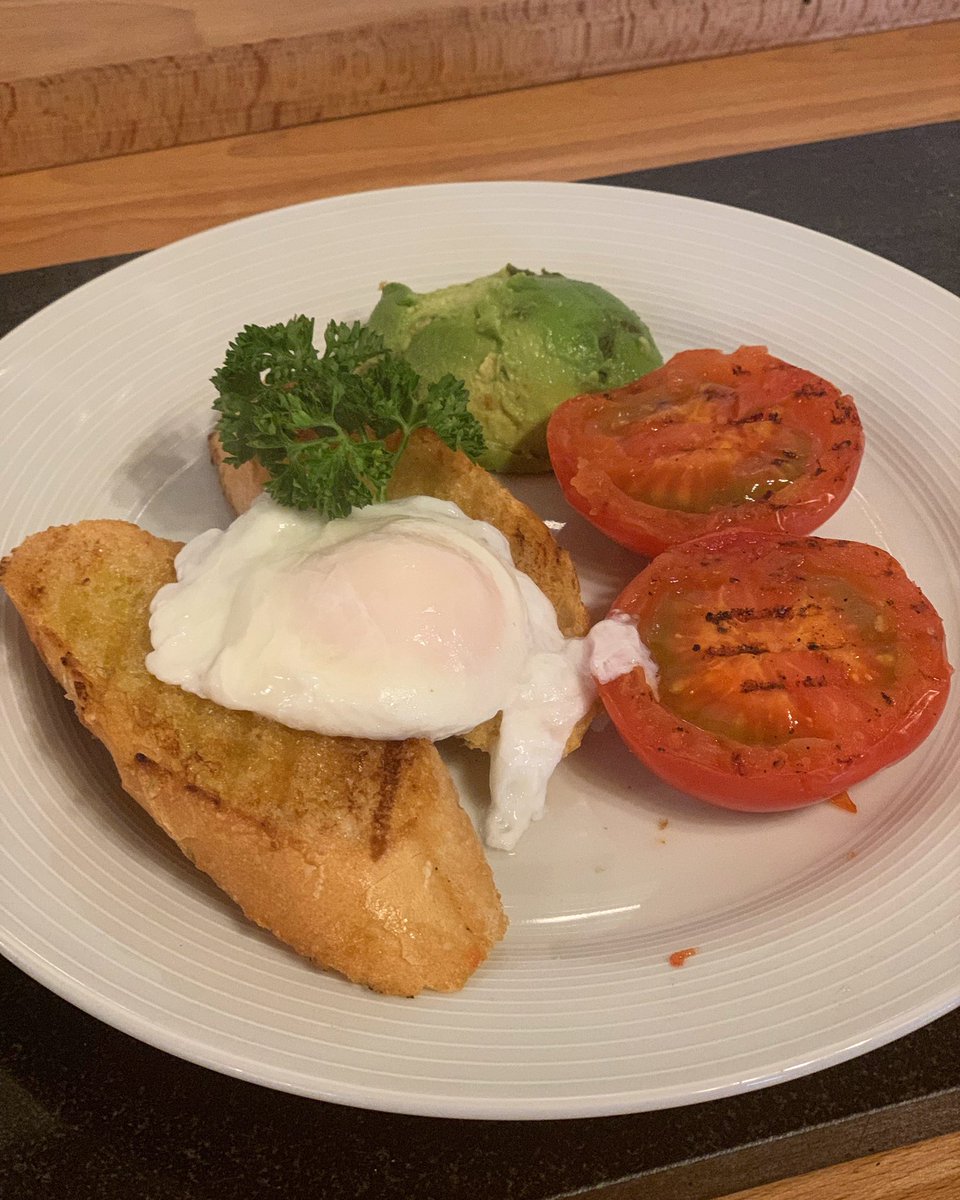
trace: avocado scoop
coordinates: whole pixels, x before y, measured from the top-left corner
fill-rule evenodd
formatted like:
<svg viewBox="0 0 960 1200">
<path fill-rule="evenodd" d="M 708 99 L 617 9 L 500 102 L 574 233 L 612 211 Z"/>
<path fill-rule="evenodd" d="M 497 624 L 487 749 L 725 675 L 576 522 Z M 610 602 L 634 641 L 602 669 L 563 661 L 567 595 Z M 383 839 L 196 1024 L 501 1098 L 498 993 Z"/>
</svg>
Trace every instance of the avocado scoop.
<svg viewBox="0 0 960 1200">
<path fill-rule="evenodd" d="M 401 282 L 386 283 L 368 324 L 382 335 L 387 347 L 402 355 L 427 384 L 449 373 L 463 380 L 470 395 L 469 407 L 484 428 L 487 448 L 479 462 L 492 471 L 533 473 L 551 470 L 546 444 L 546 423 L 557 405 L 572 396 L 619 387 L 663 364 L 648 327 L 630 308 L 598 285 L 574 280 L 556 272 L 523 270 L 509 265 L 492 275 L 420 294 Z"/>
</svg>

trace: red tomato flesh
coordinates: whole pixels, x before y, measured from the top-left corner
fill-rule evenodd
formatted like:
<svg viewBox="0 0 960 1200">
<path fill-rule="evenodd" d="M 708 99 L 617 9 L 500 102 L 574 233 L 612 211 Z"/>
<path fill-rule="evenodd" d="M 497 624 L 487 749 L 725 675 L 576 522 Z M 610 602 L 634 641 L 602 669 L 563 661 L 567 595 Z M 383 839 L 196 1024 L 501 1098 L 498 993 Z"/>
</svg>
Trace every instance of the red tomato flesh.
<svg viewBox="0 0 960 1200">
<path fill-rule="evenodd" d="M 795 534 L 810 533 L 834 512 L 850 492 L 863 454 L 863 433 L 854 401 L 822 378 L 771 356 L 764 347 L 743 347 L 729 355 L 710 349 L 680 352 L 660 368 L 617 390 L 572 398 L 557 408 L 549 421 L 547 439 L 553 469 L 569 502 L 607 535 L 642 554 L 654 556 L 667 547 L 729 526 Z"/>
<path fill-rule="evenodd" d="M 946 705 L 950 676 L 942 622 L 929 601 L 885 550 L 859 543 L 811 537 L 796 539 L 768 533 L 731 530 L 687 542 L 660 555 L 628 585 L 611 609 L 631 616 L 659 671 L 654 692 L 641 667 L 599 687 L 603 703 L 628 746 L 656 774 L 683 791 L 721 806 L 744 810 L 787 810 L 831 797 L 909 753 L 929 734 Z"/>
</svg>

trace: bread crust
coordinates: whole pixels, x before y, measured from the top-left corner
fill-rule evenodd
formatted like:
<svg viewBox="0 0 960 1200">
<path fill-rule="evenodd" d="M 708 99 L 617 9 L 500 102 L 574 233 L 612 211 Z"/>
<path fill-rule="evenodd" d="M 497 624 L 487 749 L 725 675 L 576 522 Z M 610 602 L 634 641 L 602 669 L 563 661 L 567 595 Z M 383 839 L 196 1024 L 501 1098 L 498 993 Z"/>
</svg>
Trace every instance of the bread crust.
<svg viewBox="0 0 960 1200">
<path fill-rule="evenodd" d="M 124 522 L 90 521 L 37 533 L 0 563 L 0 578 L 49 670 L 61 682 L 81 721 L 108 747 L 123 785 L 193 861 L 239 904 L 247 916 L 320 965 L 384 993 L 413 996 L 425 988 L 443 991 L 461 988 L 506 930 L 506 917 L 472 823 L 460 806 L 452 782 L 433 744 L 422 740 L 390 743 L 329 737 L 288 728 L 250 713 L 232 712 L 156 680 L 142 665 L 149 646 L 148 605 L 157 588 L 174 577 L 173 560 L 179 546 Z"/>
</svg>

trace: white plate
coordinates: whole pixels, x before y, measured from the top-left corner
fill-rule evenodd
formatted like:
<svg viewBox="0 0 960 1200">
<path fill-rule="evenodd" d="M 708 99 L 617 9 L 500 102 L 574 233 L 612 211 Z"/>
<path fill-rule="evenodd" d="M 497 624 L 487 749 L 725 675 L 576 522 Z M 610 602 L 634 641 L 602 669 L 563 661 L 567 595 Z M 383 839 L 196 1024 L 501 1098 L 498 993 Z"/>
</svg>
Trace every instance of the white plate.
<svg viewBox="0 0 960 1200">
<path fill-rule="evenodd" d="M 248 923 L 119 790 L 109 759 L 72 718 L 4 600 L 0 689 L 0 937 L 4 953 L 50 988 L 109 1023 L 182 1057 L 272 1086 L 361 1107 L 465 1117 L 536 1118 L 638 1111 L 708 1099 L 798 1076 L 877 1046 L 948 1011 L 960 997 L 960 845 L 957 694 L 932 737 L 912 757 L 855 789 L 856 817 L 828 805 L 768 818 L 727 813 L 696 803 L 658 784 L 621 749 L 612 731 L 596 735 L 556 773 L 547 817 L 527 834 L 515 856 L 491 855 L 512 923 L 506 939 L 461 994 L 385 999 L 312 968 Z M 227 519 L 202 447 L 212 390 L 206 381 L 238 327 L 306 314 L 365 316 L 380 280 L 398 278 L 424 289 L 490 272 L 508 261 L 600 282 L 647 318 L 665 355 L 684 347 L 766 342 L 774 353 L 823 373 L 857 398 L 869 440 L 858 488 L 825 532 L 878 542 L 898 556 L 942 612 L 957 662 L 960 463 L 960 302 L 933 285 L 863 251 L 773 220 L 696 200 L 597 186 L 514 183 L 424 187 L 331 199 L 258 216 L 196 236 L 119 268 L 42 311 L 0 343 L 2 549 L 44 526 L 98 516 L 137 518 L 158 534 L 183 537 Z M 525 488 L 564 529 L 596 606 L 635 571 L 635 562 L 575 521 L 547 480 Z M 481 803 L 484 781 L 474 761 L 454 753 L 452 763 L 470 803 Z M 667 964 L 673 950 L 700 948 L 681 970 Z"/>
</svg>

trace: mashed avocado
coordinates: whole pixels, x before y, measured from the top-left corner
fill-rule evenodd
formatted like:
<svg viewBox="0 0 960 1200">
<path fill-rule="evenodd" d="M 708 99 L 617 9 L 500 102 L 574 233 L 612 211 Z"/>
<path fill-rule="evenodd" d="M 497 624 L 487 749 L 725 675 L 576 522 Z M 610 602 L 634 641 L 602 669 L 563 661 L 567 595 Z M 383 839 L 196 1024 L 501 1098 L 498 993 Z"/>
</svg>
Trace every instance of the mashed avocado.
<svg viewBox="0 0 960 1200">
<path fill-rule="evenodd" d="M 601 287 L 545 271 L 537 273 L 508 266 L 493 275 L 426 293 L 416 293 L 403 283 L 387 283 L 368 323 L 383 336 L 387 346 L 405 357 L 427 383 L 449 373 L 464 380 L 470 395 L 470 407 L 484 428 L 488 448 L 480 463 L 495 471 L 533 472 L 550 470 L 545 437 L 547 419 L 558 404 L 574 395 L 621 386 L 661 365 L 662 360 L 647 327 L 633 311 Z"/>
</svg>

